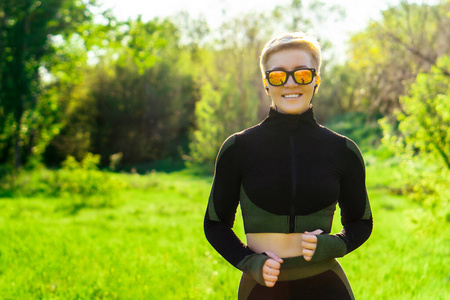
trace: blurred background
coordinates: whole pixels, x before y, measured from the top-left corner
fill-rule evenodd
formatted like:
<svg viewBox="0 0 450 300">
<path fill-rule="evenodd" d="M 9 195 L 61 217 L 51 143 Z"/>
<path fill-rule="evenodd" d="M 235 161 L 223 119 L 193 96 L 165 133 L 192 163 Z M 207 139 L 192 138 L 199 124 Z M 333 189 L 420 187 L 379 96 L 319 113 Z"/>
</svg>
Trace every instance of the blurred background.
<svg viewBox="0 0 450 300">
<path fill-rule="evenodd" d="M 7 299 L 164 299 L 233 299 L 239 275 L 214 253 L 203 237 L 201 220 L 205 209 L 216 155 L 222 143 L 229 135 L 262 121 L 268 113 L 270 100 L 263 90 L 258 56 L 266 41 L 280 32 L 300 30 L 316 36 L 323 47 L 322 84 L 314 100 L 315 115 L 318 122 L 356 141 L 366 159 L 369 192 L 373 197 L 375 217 L 392 214 L 374 235 L 381 239 L 393 223 L 402 228 L 397 236 L 388 236 L 385 244 L 369 243 L 367 252 L 378 258 L 386 247 L 409 257 L 401 268 L 377 272 L 379 281 L 408 281 L 407 286 L 393 284 L 395 298 L 389 298 L 388 289 L 356 288 L 356 294 L 365 299 L 445 299 L 449 289 L 448 267 L 449 262 L 450 126 L 450 0 L 424 1 L 248 1 L 226 0 L 203 1 L 31 0 L 1 0 L 0 5 L 0 200 L 2 245 L 0 249 L 0 297 Z M 211 272 L 201 275 L 204 285 L 182 274 L 186 264 L 177 258 L 187 254 L 166 242 L 154 255 L 155 240 L 185 240 L 193 247 L 188 268 L 196 270 L 201 267 Z M 165 262 L 161 283 L 134 291 L 132 283 L 151 280 L 138 272 L 163 268 L 160 261 Z M 433 256 L 421 264 L 428 269 L 417 269 L 417 259 L 430 254 L 429 248 L 420 248 L 420 238 L 433 247 Z M 87 260 L 74 249 L 86 243 L 99 245 L 100 250 L 80 248 L 94 260 Z M 365 271 L 356 263 L 348 262 L 351 277 Z M 119 283 L 111 265 L 129 277 L 126 282 Z M 65 267 L 52 265 L 65 257 L 80 258 L 66 261 Z M 128 266 L 138 251 L 141 264 Z M 196 261 L 196 257 L 213 260 L 210 266 Z M 179 290 L 166 282 L 178 277 Z M 97 265 L 94 261 L 104 259 L 105 251 L 113 255 Z M 49 247 L 55 247 L 54 255 L 47 256 Z M 406 240 L 413 232 L 419 240 Z M 164 232 L 168 221 L 173 231 Z M 42 251 L 32 251 L 36 242 Z M 100 230 L 95 234 L 84 227 Z M 125 246 L 136 242 L 131 251 Z M 119 230 L 119 237 L 110 235 Z M 90 274 L 85 277 L 69 274 Z"/>
<path fill-rule="evenodd" d="M 380 145 L 382 131 L 378 121 L 383 118 L 397 131 L 397 112 L 411 114 L 402 104 L 401 97 L 407 97 L 418 74 L 431 73 L 433 65 L 447 77 L 445 54 L 449 53 L 449 30 L 448 1 L 391 2 L 385 1 L 346 1 L 345 6 L 336 1 L 282 1 L 276 5 L 268 1 L 170 1 L 142 5 L 135 1 L 3 1 L 2 10 L 0 112 L 0 160 L 3 172 L 43 163 L 47 166 L 59 166 L 69 154 L 80 160 L 89 152 L 101 155 L 101 167 L 111 164 L 111 155 L 120 153 L 120 163 L 115 168 L 129 170 L 133 167 L 140 171 L 162 168 L 175 169 L 190 164 L 211 165 L 222 142 L 228 135 L 261 121 L 266 116 L 270 102 L 263 90 L 258 64 L 260 51 L 267 40 L 283 31 L 301 30 L 318 37 L 323 47 L 322 87 L 315 100 L 317 119 L 322 123 L 335 123 L 337 118 L 347 123 L 344 134 L 349 130 L 358 131 L 353 137 L 363 147 Z M 448 151 L 442 151 L 442 160 L 449 164 Z M 439 113 L 429 116 L 442 125 Z M 430 91 L 430 98 L 442 91 Z"/>
</svg>

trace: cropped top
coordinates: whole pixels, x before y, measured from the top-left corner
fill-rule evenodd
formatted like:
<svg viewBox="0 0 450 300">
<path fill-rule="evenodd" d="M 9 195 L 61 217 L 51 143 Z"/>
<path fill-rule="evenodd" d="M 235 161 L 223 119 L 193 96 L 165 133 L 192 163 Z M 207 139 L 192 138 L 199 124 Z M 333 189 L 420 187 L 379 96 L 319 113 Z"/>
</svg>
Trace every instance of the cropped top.
<svg viewBox="0 0 450 300">
<path fill-rule="evenodd" d="M 317 247 L 311 263 L 331 258 L 340 257 L 354 250 L 367 240 L 372 230 L 372 216 L 366 190 L 364 161 L 358 148 L 353 141 L 318 124 L 314 118 L 313 110 L 311 109 L 299 115 L 283 114 L 271 109 L 267 118 L 259 124 L 229 137 L 222 146 L 217 157 L 214 178 L 206 212 L 204 224 L 205 234 L 209 242 L 225 259 L 238 268 L 253 275 L 258 282 L 262 282 L 262 266 L 268 257 L 264 254 L 255 253 L 241 242 L 232 230 L 238 204 L 240 204 L 243 217 L 245 233 L 301 233 L 318 229 L 324 230 L 324 234 L 318 236 Z M 330 234 L 336 204 L 340 205 L 343 230 L 337 234 Z"/>
</svg>

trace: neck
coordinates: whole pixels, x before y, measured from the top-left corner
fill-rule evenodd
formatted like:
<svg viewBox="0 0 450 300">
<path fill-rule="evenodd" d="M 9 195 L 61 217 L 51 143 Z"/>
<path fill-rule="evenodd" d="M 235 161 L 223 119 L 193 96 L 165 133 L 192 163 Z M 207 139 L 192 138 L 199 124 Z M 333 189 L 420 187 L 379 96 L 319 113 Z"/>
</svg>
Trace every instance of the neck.
<svg viewBox="0 0 450 300">
<path fill-rule="evenodd" d="M 278 109 L 274 102 L 273 101 L 270 107 L 272 109 L 280 113 L 285 114 L 298 115 L 302 114 L 307 111 L 313 107 L 311 103 L 310 102 L 309 106 L 299 112 L 295 113 L 288 113 L 278 110 Z"/>
</svg>

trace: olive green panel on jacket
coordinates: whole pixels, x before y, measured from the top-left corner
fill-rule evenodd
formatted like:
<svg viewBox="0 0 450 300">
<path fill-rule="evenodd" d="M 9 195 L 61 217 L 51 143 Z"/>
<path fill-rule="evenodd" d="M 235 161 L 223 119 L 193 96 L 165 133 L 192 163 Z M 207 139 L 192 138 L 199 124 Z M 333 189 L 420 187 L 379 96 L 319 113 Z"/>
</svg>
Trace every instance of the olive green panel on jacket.
<svg viewBox="0 0 450 300">
<path fill-rule="evenodd" d="M 209 198 L 207 212 L 208 216 L 210 220 L 219 221 L 221 221 L 220 220 L 217 215 L 214 206 L 214 202 L 212 197 L 213 193 L 211 191 L 211 194 Z M 214 183 L 212 188 L 213 190 L 214 188 Z"/>
<path fill-rule="evenodd" d="M 365 211 L 363 217 L 360 219 L 369 220 L 372 216 L 369 200 L 367 195 L 366 193 L 366 198 Z"/>
<path fill-rule="evenodd" d="M 289 233 L 289 215 L 278 215 L 267 212 L 256 205 L 249 199 L 245 192 L 243 187 L 241 185 L 240 199 L 240 203 L 243 217 L 245 233 Z M 313 231 L 317 229 L 321 229 L 326 232 L 330 232 L 334 213 L 336 206 L 336 202 L 328 207 L 314 213 L 307 215 L 299 215 L 295 216 L 295 232 L 300 233 L 307 231 Z"/>
<path fill-rule="evenodd" d="M 363 158 L 359 149 L 356 144 L 352 141 L 347 139 L 346 142 L 346 147 L 352 151 L 353 151 L 360 161 L 364 169 L 365 169 L 365 166 Z"/>
</svg>

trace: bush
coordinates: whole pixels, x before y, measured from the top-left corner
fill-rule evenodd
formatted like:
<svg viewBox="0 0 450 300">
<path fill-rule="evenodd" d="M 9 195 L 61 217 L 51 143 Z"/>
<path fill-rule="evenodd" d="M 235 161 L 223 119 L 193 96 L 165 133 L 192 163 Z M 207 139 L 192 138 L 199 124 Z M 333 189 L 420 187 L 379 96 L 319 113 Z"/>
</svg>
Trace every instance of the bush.
<svg viewBox="0 0 450 300">
<path fill-rule="evenodd" d="M 98 166 L 100 162 L 100 155 L 95 155 L 88 153 L 80 163 L 74 157 L 69 155 L 62 164 L 62 169 L 55 173 L 56 177 L 54 182 L 55 192 L 56 196 L 74 195 L 74 194 L 86 197 L 96 195 L 111 195 L 114 189 L 114 183 L 110 178 L 107 173 L 99 170 Z"/>
<path fill-rule="evenodd" d="M 436 66 L 432 68 L 431 72 L 418 75 L 407 96 L 401 98 L 402 111 L 397 111 L 394 116 L 395 126 L 386 118 L 380 121 L 384 132 L 383 144 L 389 148 L 395 156 L 401 158 L 401 171 L 404 182 L 404 192 L 408 194 L 411 199 L 419 203 L 425 208 L 432 211 L 434 215 L 448 221 L 450 216 L 449 205 L 450 185 L 448 181 L 450 175 L 450 57 L 444 56 L 438 60 Z"/>
<path fill-rule="evenodd" d="M 22 171 L 16 175 L 7 175 L 1 186 L 3 191 L 0 196 L 7 197 L 34 197 L 39 196 L 57 198 L 61 198 L 68 200 L 62 207 L 67 210 L 76 211 L 84 207 L 96 208 L 113 206 L 113 201 L 118 190 L 125 187 L 124 183 L 114 179 L 106 172 L 99 170 L 100 156 L 89 153 L 79 162 L 72 156 L 69 155 L 63 163 L 61 169 L 54 171 L 49 170 L 42 167 L 29 171 Z"/>
<path fill-rule="evenodd" d="M 379 145 L 382 137 L 382 132 L 380 127 L 376 121 L 369 119 L 367 113 L 359 112 L 348 112 L 348 113 L 337 115 L 324 124 L 332 130 L 338 133 L 346 136 L 354 141 L 365 152 L 374 147 Z"/>
</svg>

